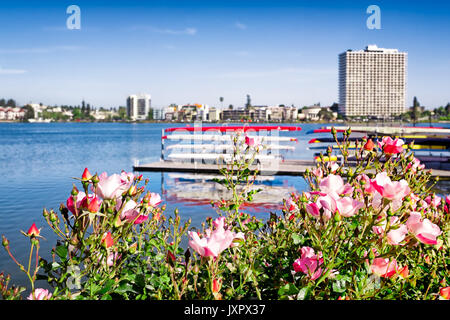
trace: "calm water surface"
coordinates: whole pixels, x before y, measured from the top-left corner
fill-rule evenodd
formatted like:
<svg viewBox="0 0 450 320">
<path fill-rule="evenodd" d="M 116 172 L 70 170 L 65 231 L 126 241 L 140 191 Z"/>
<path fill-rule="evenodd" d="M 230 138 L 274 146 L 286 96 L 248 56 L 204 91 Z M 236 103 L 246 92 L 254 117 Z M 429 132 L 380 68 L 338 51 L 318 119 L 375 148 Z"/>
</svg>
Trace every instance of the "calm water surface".
<svg viewBox="0 0 450 320">
<path fill-rule="evenodd" d="M 43 207 L 57 211 L 60 203 L 65 203 L 74 183 L 81 188 L 72 177 L 79 177 L 86 166 L 92 173 L 105 171 L 109 174 L 118 173 L 122 170 L 131 171 L 135 160 L 138 159 L 143 162 L 159 160 L 161 146 L 161 129 L 178 125 L 160 124 L 90 123 L 0 123 L 0 235 L 5 235 L 11 243 L 10 247 L 17 259 L 23 263 L 28 262 L 29 240 L 20 234 L 20 230 L 27 231 L 34 221 L 46 239 L 41 241 L 41 253 L 44 258 L 49 258 L 49 253 L 56 239 L 42 216 Z M 184 219 L 192 218 L 193 225 L 199 225 L 205 218 L 216 214 L 205 197 L 200 200 L 195 192 L 196 185 L 184 180 L 173 174 L 144 173 L 144 177 L 150 180 L 148 187 L 151 191 L 161 193 L 167 206 L 166 214 L 171 214 L 177 207 Z M 26 277 L 21 273 L 2 247 L 0 251 L 0 270 L 12 275 L 13 283 L 27 285 Z M 307 186 L 302 178 L 278 177 L 267 185 L 280 189 L 286 187 L 301 189 Z M 304 139 L 296 145 L 301 147 L 309 137 L 305 136 L 306 128 L 301 132 L 294 135 Z M 262 218 L 269 213 L 256 211 Z M 214 193 L 214 186 L 207 185 L 216 196 L 220 191 Z M 294 152 L 287 157 L 299 158 Z M 189 194 L 190 187 L 194 191 Z M 300 155 L 305 158 L 305 152 Z"/>
<path fill-rule="evenodd" d="M 43 208 L 58 210 L 60 203 L 65 203 L 74 183 L 81 188 L 72 177 L 80 177 L 85 167 L 88 167 L 91 173 L 105 171 L 109 174 L 118 173 L 122 170 L 131 171 L 135 160 L 143 162 L 158 161 L 161 149 L 161 130 L 168 127 L 185 125 L 162 124 L 88 123 L 36 123 L 32 124 L 12 123 L 0 123 L 0 235 L 5 235 L 10 241 L 10 246 L 16 258 L 23 263 L 28 262 L 29 240 L 20 234 L 20 230 L 26 231 L 35 221 L 45 239 L 41 240 L 41 255 L 49 260 L 49 253 L 56 239 L 42 216 Z M 175 173 L 143 173 L 150 181 L 147 189 L 161 194 L 164 202 L 167 206 L 166 214 L 171 214 L 177 207 L 183 219 L 191 218 L 194 226 L 199 226 L 208 215 L 214 217 L 216 213 L 209 203 L 209 198 L 223 196 L 223 190 L 213 183 L 192 182 Z M 277 176 L 271 181 L 265 181 L 264 185 L 269 189 L 260 196 L 267 201 L 272 195 L 304 190 L 308 187 L 302 177 Z M 287 153 L 286 157 L 293 159 L 311 159 L 315 150 L 307 150 L 307 142 L 313 137 L 305 132 L 323 125 L 313 124 L 303 124 L 301 132 L 289 132 L 280 134 L 299 138 L 295 151 Z M 12 283 L 29 286 L 26 278 L 19 270 L 2 247 L 0 251 L 0 270 L 12 275 Z M 282 198 L 276 198 L 270 203 L 246 208 L 261 218 L 266 218 L 271 210 L 277 210 Z M 329 136 L 327 133 L 315 136 Z"/>
</svg>

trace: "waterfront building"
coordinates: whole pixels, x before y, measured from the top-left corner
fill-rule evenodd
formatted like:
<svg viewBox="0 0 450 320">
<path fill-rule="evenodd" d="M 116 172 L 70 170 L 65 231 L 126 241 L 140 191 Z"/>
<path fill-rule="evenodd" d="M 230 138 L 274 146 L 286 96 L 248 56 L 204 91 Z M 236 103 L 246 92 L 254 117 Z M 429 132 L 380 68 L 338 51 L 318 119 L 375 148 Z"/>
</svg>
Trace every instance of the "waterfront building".
<svg viewBox="0 0 450 320">
<path fill-rule="evenodd" d="M 34 113 L 34 118 L 37 119 L 42 117 L 43 112 L 47 110 L 48 106 L 42 104 L 34 103 L 30 103 L 26 105 L 28 105 L 33 109 Z"/>
<path fill-rule="evenodd" d="M 262 122 L 266 122 L 268 119 L 269 115 L 269 111 L 267 106 L 255 106 L 251 108 L 253 108 L 251 116 L 252 116 L 252 120 Z"/>
<path fill-rule="evenodd" d="M 218 109 L 214 107 L 210 107 L 212 108 L 209 108 L 209 117 L 208 115 L 209 121 L 214 122 L 220 121 L 221 110 Z"/>
<path fill-rule="evenodd" d="M 130 95 L 127 99 L 127 116 L 132 120 L 147 120 L 151 107 L 151 96 L 148 94 L 140 94 L 138 95 Z"/>
<path fill-rule="evenodd" d="M 315 121 L 320 120 L 320 118 L 319 114 L 322 109 L 322 107 L 318 105 L 312 105 L 314 106 L 310 106 L 303 108 L 301 112 L 304 116 L 300 117 L 303 119 L 309 121 Z"/>
<path fill-rule="evenodd" d="M 379 48 L 375 45 L 368 45 L 365 50 L 354 51 L 348 50 L 339 55 L 339 113 L 345 116 L 368 116 L 376 118 L 383 118 L 401 114 L 405 112 L 406 104 L 406 99 L 407 53 L 392 49 Z"/>
<path fill-rule="evenodd" d="M 222 120 L 227 121 L 238 121 L 246 119 L 251 119 L 250 110 L 246 109 L 226 109 L 222 111 Z"/>
<path fill-rule="evenodd" d="M 0 120 L 10 120 L 8 121 L 16 120 L 20 120 L 24 118 L 25 114 L 25 109 L 17 107 L 0 107 Z"/>
<path fill-rule="evenodd" d="M 298 110 L 296 107 L 292 106 L 280 106 L 283 108 L 283 112 L 282 117 L 283 115 L 283 121 L 293 121 L 297 120 L 298 114 Z"/>
<path fill-rule="evenodd" d="M 278 106 L 270 106 L 269 108 L 268 106 L 268 111 L 267 120 L 272 121 L 280 121 L 280 123 L 283 119 L 283 108 L 282 108 Z"/>
<path fill-rule="evenodd" d="M 163 120 L 165 119 L 164 114 L 164 109 L 162 108 L 154 108 L 153 111 L 153 119 L 156 120 Z"/>
</svg>

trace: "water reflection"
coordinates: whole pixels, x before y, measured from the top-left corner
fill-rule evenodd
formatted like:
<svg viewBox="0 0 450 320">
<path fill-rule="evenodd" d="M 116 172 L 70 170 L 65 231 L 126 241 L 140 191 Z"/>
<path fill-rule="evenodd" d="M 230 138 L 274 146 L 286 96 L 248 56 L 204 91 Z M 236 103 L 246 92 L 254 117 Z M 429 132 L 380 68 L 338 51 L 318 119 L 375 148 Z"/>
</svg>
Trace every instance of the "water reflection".
<svg viewBox="0 0 450 320">
<path fill-rule="evenodd" d="M 205 205 L 210 205 L 211 201 L 217 202 L 222 199 L 227 200 L 232 199 L 232 191 L 212 179 L 217 178 L 223 178 L 219 175 L 205 174 L 175 173 L 169 173 L 166 177 L 162 175 L 161 191 L 166 202 L 172 204 L 182 207 Z M 249 203 L 244 203 L 241 208 L 245 211 L 255 213 L 266 213 L 280 209 L 283 203 L 283 199 L 287 199 L 291 193 L 298 191 L 295 187 L 290 184 L 287 178 L 285 179 L 273 176 L 258 176 L 252 185 L 248 187 L 248 191 L 259 189 L 260 191 L 254 195 L 253 200 Z M 242 184 L 237 187 L 238 192 L 242 191 L 245 186 Z"/>
</svg>

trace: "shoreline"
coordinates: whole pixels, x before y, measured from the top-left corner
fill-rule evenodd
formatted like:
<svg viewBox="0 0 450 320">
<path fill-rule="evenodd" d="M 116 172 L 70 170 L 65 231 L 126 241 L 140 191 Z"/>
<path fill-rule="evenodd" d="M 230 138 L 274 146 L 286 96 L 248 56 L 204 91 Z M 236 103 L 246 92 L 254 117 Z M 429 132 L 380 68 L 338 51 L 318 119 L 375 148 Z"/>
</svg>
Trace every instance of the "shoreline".
<svg viewBox="0 0 450 320">
<path fill-rule="evenodd" d="M 338 121 L 282 121 L 246 122 L 242 122 L 242 125 L 251 124 L 255 125 L 262 124 L 301 124 L 335 124 L 349 125 L 368 126 L 376 124 L 376 125 L 391 126 L 414 126 L 414 123 L 410 122 L 399 122 L 395 121 L 391 122 L 377 121 L 354 121 L 356 122 L 348 121 Z M 118 121 L 105 121 L 101 120 L 97 121 L 62 121 L 40 122 L 17 121 L 11 120 L 0 120 L 0 123 L 26 123 L 30 124 L 51 123 L 117 123 L 140 124 L 154 123 L 169 124 L 193 124 L 196 122 L 165 121 L 163 120 L 153 120 L 131 121 L 126 120 Z M 200 121 L 204 124 L 235 124 L 240 122 L 232 121 Z M 416 124 L 422 124 L 426 123 L 431 124 L 445 124 L 450 123 L 450 121 L 441 121 L 437 120 L 435 121 L 424 121 L 416 122 Z"/>
</svg>

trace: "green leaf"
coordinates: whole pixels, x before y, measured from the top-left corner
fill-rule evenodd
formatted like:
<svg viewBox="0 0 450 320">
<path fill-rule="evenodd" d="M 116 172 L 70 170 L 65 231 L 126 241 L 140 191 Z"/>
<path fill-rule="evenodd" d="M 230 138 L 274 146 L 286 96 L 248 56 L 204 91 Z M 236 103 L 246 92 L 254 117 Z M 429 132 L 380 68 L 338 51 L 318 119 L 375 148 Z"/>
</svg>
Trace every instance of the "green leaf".
<svg viewBox="0 0 450 320">
<path fill-rule="evenodd" d="M 304 240 L 304 237 L 298 234 L 292 234 L 292 238 L 294 245 L 303 244 Z"/>
<path fill-rule="evenodd" d="M 123 294 L 127 292 L 130 292 L 137 293 L 133 288 L 132 284 L 128 283 L 130 282 L 122 281 L 117 289 L 115 289 L 115 292 Z"/>
<path fill-rule="evenodd" d="M 145 278 L 143 274 L 137 274 L 136 277 L 135 281 L 136 285 L 137 285 L 142 288 L 145 287 Z"/>
<path fill-rule="evenodd" d="M 308 287 L 304 287 L 301 289 L 300 290 L 297 295 L 297 300 L 304 300 L 308 298 L 311 292 L 311 287 L 307 286 Z"/>
<path fill-rule="evenodd" d="M 346 291 L 346 281 L 344 280 L 340 280 L 333 282 L 333 283 L 332 287 L 334 292 L 338 293 L 342 293 Z"/>
<path fill-rule="evenodd" d="M 280 297 L 290 295 L 296 294 L 298 292 L 298 288 L 293 284 L 291 283 L 289 283 L 285 285 L 279 288 L 281 289 L 278 290 L 278 294 Z"/>
<path fill-rule="evenodd" d="M 111 279 L 107 281 L 101 290 L 97 291 L 99 292 L 97 293 L 102 295 L 106 293 L 110 290 L 112 286 L 115 282 L 115 280 L 113 279 Z"/>
<path fill-rule="evenodd" d="M 57 246 L 55 249 L 56 254 L 64 261 L 66 260 L 68 251 L 66 246 L 60 245 L 61 246 Z"/>
</svg>

